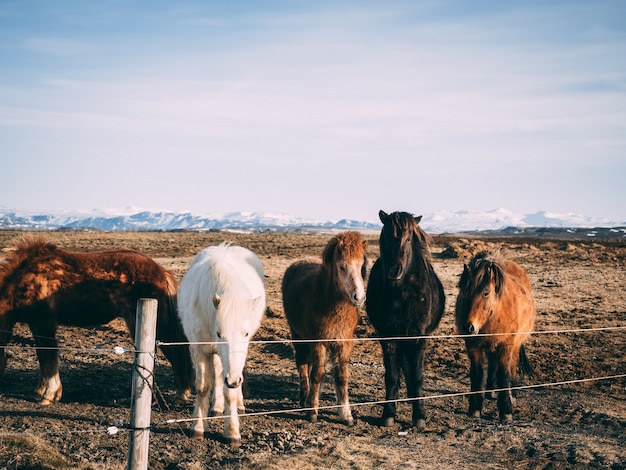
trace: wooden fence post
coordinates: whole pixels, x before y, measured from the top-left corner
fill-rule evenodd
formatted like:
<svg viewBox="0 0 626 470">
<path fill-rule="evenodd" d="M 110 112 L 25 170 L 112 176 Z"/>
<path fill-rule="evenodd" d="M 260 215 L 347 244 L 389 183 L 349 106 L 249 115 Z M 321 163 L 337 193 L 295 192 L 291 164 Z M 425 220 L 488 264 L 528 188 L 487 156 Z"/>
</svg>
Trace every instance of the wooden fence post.
<svg viewBox="0 0 626 470">
<path fill-rule="evenodd" d="M 153 375 L 156 341 L 156 324 L 158 303 L 156 299 L 140 298 L 137 303 L 135 334 L 135 348 L 137 352 L 134 361 L 131 403 L 130 425 L 131 429 L 129 441 L 128 470 L 146 470 L 148 466 L 148 454 L 149 446 Z"/>
</svg>

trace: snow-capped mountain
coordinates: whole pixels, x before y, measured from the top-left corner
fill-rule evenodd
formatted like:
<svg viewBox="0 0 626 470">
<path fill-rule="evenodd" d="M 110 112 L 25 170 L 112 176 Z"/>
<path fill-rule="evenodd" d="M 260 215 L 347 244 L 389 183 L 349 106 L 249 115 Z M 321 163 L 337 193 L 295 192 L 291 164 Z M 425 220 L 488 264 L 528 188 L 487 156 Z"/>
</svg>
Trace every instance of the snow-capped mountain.
<svg viewBox="0 0 626 470">
<path fill-rule="evenodd" d="M 0 229 L 49 230 L 68 229 L 80 230 L 89 229 L 108 231 L 170 230 L 216 230 L 225 229 L 255 231 L 272 229 L 276 230 L 327 229 L 344 229 L 379 230 L 380 224 L 344 219 L 336 221 L 322 221 L 305 219 L 285 214 L 275 213 L 240 212 L 205 214 L 201 215 L 188 212 L 168 212 L 140 210 L 136 212 L 126 210 L 98 210 L 78 212 L 38 212 L 9 210 L 0 208 Z"/>
<path fill-rule="evenodd" d="M 10 210 L 0 206 L 0 229 L 49 230 L 68 229 L 81 230 L 88 229 L 112 231 L 163 230 L 221 230 L 225 229 L 254 231 L 267 230 L 281 230 L 336 229 L 379 230 L 381 225 L 378 221 L 364 221 L 345 219 L 330 221 L 312 220 L 279 213 L 242 212 L 201 214 L 181 212 L 150 211 L 133 208 L 118 210 L 64 211 L 39 212 Z M 511 227 L 521 228 L 540 227 L 561 228 L 626 227 L 626 220 L 609 220 L 573 214 L 558 214 L 541 211 L 533 214 L 521 215 L 502 209 L 483 212 L 461 211 L 443 211 L 423 215 L 420 225 L 429 232 L 441 233 L 495 230 L 501 230 Z"/>
</svg>

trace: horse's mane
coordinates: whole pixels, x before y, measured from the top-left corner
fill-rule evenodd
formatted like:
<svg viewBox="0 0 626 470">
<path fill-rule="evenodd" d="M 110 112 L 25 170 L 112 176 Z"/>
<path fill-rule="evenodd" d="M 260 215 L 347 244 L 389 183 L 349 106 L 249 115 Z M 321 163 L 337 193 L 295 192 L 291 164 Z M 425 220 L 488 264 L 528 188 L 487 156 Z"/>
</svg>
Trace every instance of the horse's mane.
<svg viewBox="0 0 626 470">
<path fill-rule="evenodd" d="M 332 255 L 335 249 L 340 248 L 346 259 L 361 258 L 365 256 L 365 248 L 363 244 L 363 239 L 358 232 L 348 231 L 337 235 L 329 241 L 323 251 L 322 258 L 325 264 L 330 264 L 332 261 Z"/>
<path fill-rule="evenodd" d="M 7 249 L 8 253 L 7 257 L 0 262 L 0 285 L 2 285 L 7 277 L 25 260 L 32 257 L 50 253 L 58 249 L 56 245 L 48 241 L 42 235 L 29 235 L 21 236 L 16 242 L 13 247 Z"/>
<path fill-rule="evenodd" d="M 247 292 L 256 297 L 255 286 L 249 285 L 247 275 L 247 271 L 242 271 L 239 263 L 243 263 L 251 269 L 261 275 L 256 269 L 256 265 L 260 261 L 252 254 L 248 255 L 248 251 L 243 252 L 241 247 L 234 245 L 229 242 L 224 242 L 214 248 L 208 261 L 208 265 L 212 277 L 216 287 L 224 292 L 228 291 L 240 296 L 240 292 Z"/>
<path fill-rule="evenodd" d="M 495 291 L 499 296 L 504 280 L 504 273 L 501 265 L 504 259 L 499 251 L 493 253 L 485 251 L 481 251 L 472 257 L 469 263 L 464 266 L 464 270 L 459 282 L 459 288 L 468 298 L 472 298 L 475 294 L 481 292 L 493 280 L 495 284 Z"/>
<path fill-rule="evenodd" d="M 421 255 L 425 262 L 426 266 L 430 266 L 432 259 L 430 245 L 430 238 L 419 225 L 419 221 L 421 220 L 421 216 L 417 218 L 412 214 L 407 212 L 395 212 L 388 215 L 388 220 L 393 228 L 394 236 L 400 237 L 403 232 L 413 232 L 415 236 L 414 239 L 414 247 Z"/>
</svg>

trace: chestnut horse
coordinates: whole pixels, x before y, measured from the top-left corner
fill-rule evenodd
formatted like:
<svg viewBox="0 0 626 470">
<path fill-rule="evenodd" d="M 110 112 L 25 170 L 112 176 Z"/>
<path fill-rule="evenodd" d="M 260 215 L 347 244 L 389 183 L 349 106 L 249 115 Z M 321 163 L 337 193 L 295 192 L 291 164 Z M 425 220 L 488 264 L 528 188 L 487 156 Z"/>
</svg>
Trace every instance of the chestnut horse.
<svg viewBox="0 0 626 470">
<path fill-rule="evenodd" d="M 139 298 L 154 298 L 158 300 L 157 338 L 164 342 L 187 342 L 175 310 L 176 283 L 173 275 L 149 258 L 133 251 L 113 251 L 97 253 L 66 252 L 40 237 L 23 237 L 0 265 L 0 377 L 4 371 L 7 361 L 5 346 L 11 338 L 14 326 L 18 321 L 28 324 L 35 341 L 40 368 L 40 381 L 35 393 L 41 404 L 50 404 L 61 399 L 62 386 L 59 374 L 59 355 L 56 334 L 58 324 L 86 327 L 104 324 L 119 316 L 123 317 L 134 338 L 136 307 Z M 172 364 L 177 391 L 177 402 L 183 401 L 190 395 L 193 376 L 189 351 L 186 346 L 161 348 Z"/>
<path fill-rule="evenodd" d="M 533 329 L 536 313 L 529 280 L 523 269 L 513 261 L 503 258 L 499 253 L 493 254 L 482 252 L 474 256 L 464 268 L 459 284 L 459 292 L 456 305 L 456 322 L 458 333 L 471 336 L 465 338 L 467 352 L 471 363 L 470 368 L 471 392 L 484 392 L 487 385 L 498 389 L 498 406 L 500 417 L 505 422 L 512 422 L 513 404 L 510 390 L 511 380 L 515 377 L 518 362 L 524 372 L 532 373 L 523 345 Z M 469 416 L 480 417 L 483 404 L 483 393 L 473 393 L 469 398 Z"/>
<path fill-rule="evenodd" d="M 326 356 L 328 348 L 334 367 L 334 382 L 340 420 L 351 426 L 354 422 L 350 409 L 348 396 L 349 364 L 355 329 L 359 320 L 358 308 L 365 302 L 364 280 L 367 262 L 365 253 L 367 243 L 358 232 L 349 231 L 340 233 L 330 239 L 323 251 L 322 259 L 303 259 L 294 263 L 286 270 L 282 283 L 282 294 L 284 309 L 291 331 L 300 385 L 299 392 L 300 406 L 309 408 L 308 417 L 311 422 L 317 422 L 321 384 L 325 374 Z M 300 340 L 323 340 L 312 342 L 304 342 Z"/>
<path fill-rule="evenodd" d="M 378 215 L 383 225 L 380 236 L 380 256 L 373 265 L 368 283 L 366 308 L 369 319 L 381 337 L 409 337 L 398 339 L 380 339 L 385 367 L 386 402 L 383 407 L 382 422 L 385 426 L 393 425 L 396 414 L 396 406 L 400 385 L 400 372 L 404 374 L 409 399 L 418 398 L 412 401 L 412 424 L 419 429 L 425 428 L 425 415 L 422 397 L 424 359 L 427 342 L 426 336 L 433 332 L 438 325 L 444 312 L 445 300 L 443 287 L 432 266 L 428 238 L 419 225 L 421 218 L 406 212 L 396 212 L 388 214 L 381 210 Z"/>
<path fill-rule="evenodd" d="M 248 249 L 223 243 L 203 250 L 195 256 L 181 282 L 178 297 L 179 314 L 186 334 L 192 343 L 190 347 L 196 374 L 196 404 L 193 414 L 192 437 L 202 438 L 204 434 L 204 420 L 208 415 L 209 393 L 213 393 L 212 408 L 213 414 L 223 414 L 226 410 L 225 436 L 233 446 L 238 446 L 241 440 L 238 410 L 245 411 L 243 400 L 244 369 L 249 343 L 261 323 L 266 307 L 266 297 L 263 265 L 256 255 Z"/>
</svg>

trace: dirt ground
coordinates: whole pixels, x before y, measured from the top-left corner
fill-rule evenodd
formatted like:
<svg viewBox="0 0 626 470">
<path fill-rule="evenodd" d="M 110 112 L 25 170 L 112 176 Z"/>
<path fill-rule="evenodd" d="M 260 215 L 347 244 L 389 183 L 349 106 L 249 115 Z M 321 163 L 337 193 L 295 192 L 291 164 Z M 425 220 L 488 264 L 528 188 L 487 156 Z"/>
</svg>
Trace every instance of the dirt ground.
<svg viewBox="0 0 626 470">
<path fill-rule="evenodd" d="M 298 385 L 292 349 L 288 341 L 251 344 L 248 361 L 249 395 L 245 402 L 249 415 L 241 418 L 242 445 L 235 450 L 222 441 L 222 420 L 210 420 L 204 441 L 186 437 L 187 422 L 167 423 L 190 418 L 193 404 L 173 408 L 174 388 L 170 366 L 160 354 L 155 373 L 157 394 L 164 399 L 153 405 L 149 460 L 151 469 L 268 468 L 340 469 L 403 468 L 535 469 L 540 468 L 626 468 L 626 378 L 533 387 L 539 385 L 626 374 L 626 331 L 618 330 L 544 333 L 548 331 L 626 326 L 626 243 L 623 239 L 473 238 L 437 235 L 433 240 L 434 266 L 446 289 L 446 312 L 436 335 L 454 334 L 454 307 L 462 264 L 481 248 L 499 248 L 525 268 L 530 276 L 538 311 L 535 333 L 526 346 L 537 375 L 523 378 L 519 385 L 532 387 L 519 390 L 513 425 L 500 424 L 494 401 L 487 401 L 483 419 L 471 419 L 466 415 L 468 398 L 457 394 L 469 391 L 468 361 L 461 338 L 432 338 L 426 357 L 425 383 L 427 426 L 422 433 L 410 428 L 410 404 L 398 404 L 398 424 L 389 428 L 378 426 L 382 406 L 370 403 L 384 399 L 382 356 L 377 342 L 364 340 L 374 334 L 364 315 L 356 333 L 359 338 L 352 355 L 350 393 L 356 424 L 351 429 L 337 421 L 334 409 L 321 410 L 318 424 L 311 424 L 297 411 Z M 132 354 L 116 355 L 113 346 L 132 346 L 122 321 L 117 321 L 93 329 L 59 328 L 64 395 L 60 403 L 42 407 L 32 399 L 38 378 L 38 366 L 30 332 L 24 324 L 15 327 L 6 373 L 0 381 L 0 469 L 126 469 L 129 431 L 122 426 L 129 421 Z M 115 233 L 56 232 L 45 235 L 63 248 L 87 251 L 128 248 L 147 254 L 182 278 L 192 257 L 204 247 L 228 240 L 254 250 L 265 264 L 269 309 L 255 340 L 261 341 L 290 339 L 279 292 L 282 275 L 289 264 L 300 257 L 320 254 L 330 234 L 265 233 L 261 234 L 205 233 Z M 321 405 L 335 405 L 331 377 L 324 383 Z M 0 248 L 5 252 L 19 234 L 0 231 Z M 369 266 L 378 256 L 378 234 L 370 233 Z M 106 431 L 115 424 L 120 430 L 114 435 Z"/>
</svg>

